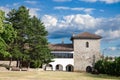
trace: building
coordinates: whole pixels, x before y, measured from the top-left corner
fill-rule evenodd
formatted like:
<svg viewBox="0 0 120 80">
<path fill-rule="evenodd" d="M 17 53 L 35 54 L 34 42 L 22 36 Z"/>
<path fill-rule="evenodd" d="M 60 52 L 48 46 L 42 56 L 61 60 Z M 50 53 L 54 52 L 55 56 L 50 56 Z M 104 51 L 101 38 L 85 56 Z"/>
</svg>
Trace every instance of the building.
<svg viewBox="0 0 120 80">
<path fill-rule="evenodd" d="M 50 44 L 49 47 L 52 51 L 51 52 L 55 57 L 54 62 L 52 62 L 47 65 L 45 65 L 45 69 L 47 70 L 51 70 L 56 71 L 54 70 L 65 71 L 87 71 L 85 70 L 89 67 L 93 67 L 94 63 L 98 60 L 100 59 L 100 40 L 102 37 L 98 35 L 89 33 L 87 32 L 85 32 L 80 34 L 74 35 L 72 36 L 70 40 L 72 41 L 72 44 L 63 44 L 65 43 L 57 44 Z"/>
</svg>

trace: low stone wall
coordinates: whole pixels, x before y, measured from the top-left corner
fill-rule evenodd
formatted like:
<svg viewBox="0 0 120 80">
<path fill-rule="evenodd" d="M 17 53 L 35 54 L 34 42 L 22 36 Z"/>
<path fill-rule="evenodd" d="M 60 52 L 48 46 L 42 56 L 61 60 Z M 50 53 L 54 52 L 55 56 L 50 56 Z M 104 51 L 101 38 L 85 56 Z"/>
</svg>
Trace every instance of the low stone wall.
<svg viewBox="0 0 120 80">
<path fill-rule="evenodd" d="M 0 65 L 1 64 L 9 65 L 10 61 L 0 61 Z M 16 61 L 12 61 L 11 64 L 11 66 L 16 66 Z"/>
<path fill-rule="evenodd" d="M 7 71 L 9 70 L 4 67 L 0 67 L 0 71 Z"/>
</svg>

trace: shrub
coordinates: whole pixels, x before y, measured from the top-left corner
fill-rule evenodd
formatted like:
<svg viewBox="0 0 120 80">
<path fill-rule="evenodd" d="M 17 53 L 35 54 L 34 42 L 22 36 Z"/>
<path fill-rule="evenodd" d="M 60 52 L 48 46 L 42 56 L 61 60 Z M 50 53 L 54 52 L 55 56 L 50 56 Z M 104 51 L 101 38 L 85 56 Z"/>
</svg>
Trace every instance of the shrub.
<svg viewBox="0 0 120 80">
<path fill-rule="evenodd" d="M 39 68 L 41 66 L 41 62 L 38 60 L 34 61 L 33 60 L 30 64 L 30 68 Z"/>
<path fill-rule="evenodd" d="M 111 75 L 120 76 L 120 57 L 116 58 L 115 57 L 115 61 L 110 61 L 103 59 L 104 60 L 100 60 L 96 62 L 94 67 L 99 73 Z"/>
</svg>

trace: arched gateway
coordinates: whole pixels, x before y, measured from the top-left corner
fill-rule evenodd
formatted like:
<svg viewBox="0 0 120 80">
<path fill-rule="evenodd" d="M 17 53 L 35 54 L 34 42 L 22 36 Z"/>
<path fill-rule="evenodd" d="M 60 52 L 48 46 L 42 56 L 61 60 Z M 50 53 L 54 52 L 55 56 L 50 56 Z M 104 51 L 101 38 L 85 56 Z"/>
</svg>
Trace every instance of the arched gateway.
<svg viewBox="0 0 120 80">
<path fill-rule="evenodd" d="M 74 69 L 73 65 L 70 64 L 66 66 L 66 71 L 72 72 Z"/>
<path fill-rule="evenodd" d="M 63 71 L 63 66 L 61 64 L 57 64 L 56 66 L 56 70 L 59 71 Z"/>
</svg>

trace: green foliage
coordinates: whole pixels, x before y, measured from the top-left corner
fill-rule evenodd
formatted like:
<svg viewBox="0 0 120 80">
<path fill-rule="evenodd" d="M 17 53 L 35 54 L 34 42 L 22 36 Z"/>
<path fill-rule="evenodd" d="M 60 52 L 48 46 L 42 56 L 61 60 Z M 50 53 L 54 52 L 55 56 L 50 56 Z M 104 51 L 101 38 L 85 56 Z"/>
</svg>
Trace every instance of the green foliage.
<svg viewBox="0 0 120 80">
<path fill-rule="evenodd" d="M 15 33 L 13 26 L 12 28 L 12 24 L 11 24 L 7 21 L 5 20 L 5 16 L 3 11 L 0 10 L 0 52 L 1 56 L 6 57 L 7 57 L 11 56 L 10 52 L 8 50 L 10 46 L 8 45 L 13 42 L 16 36 L 16 31 Z"/>
<path fill-rule="evenodd" d="M 45 29 L 45 27 L 42 22 L 38 18 L 34 16 L 35 17 L 30 17 L 29 15 L 29 11 L 25 6 L 21 6 L 17 9 L 13 9 L 9 12 L 7 20 L 12 23 L 14 28 L 17 32 L 17 37 L 12 45 L 12 51 L 11 49 L 12 55 L 13 57 L 18 60 L 27 61 L 31 62 L 31 61 L 35 63 L 35 66 L 36 64 L 38 68 L 41 64 L 52 62 L 51 61 L 52 57 L 49 49 L 48 48 L 48 42 L 46 37 L 48 33 Z"/>
<path fill-rule="evenodd" d="M 97 69 L 99 73 L 111 75 L 120 76 L 120 57 L 116 58 L 115 57 L 115 61 L 110 61 L 103 59 L 104 60 L 99 60 L 99 61 L 95 63 L 95 69 Z"/>
<path fill-rule="evenodd" d="M 33 68 L 39 68 L 41 65 L 42 64 L 40 60 L 35 60 L 37 61 L 33 61 L 30 63 L 30 67 Z"/>
<path fill-rule="evenodd" d="M 11 44 L 12 47 L 11 52 L 14 59 L 21 60 L 22 59 L 23 60 L 28 59 L 29 55 L 25 54 L 24 50 L 24 46 L 26 37 L 26 32 L 27 28 L 29 25 L 29 11 L 26 7 L 22 6 L 18 8 L 18 11 L 17 9 L 13 9 L 7 14 L 8 16 L 7 20 L 12 23 L 15 30 L 16 30 L 17 34 L 16 38 L 13 44 Z"/>
<path fill-rule="evenodd" d="M 3 31 L 4 27 L 2 26 L 4 25 L 3 20 L 5 19 L 4 14 L 4 12 L 0 10 L 0 33 L 3 33 L 4 29 Z"/>
<path fill-rule="evenodd" d="M 38 62 L 42 63 L 38 65 L 40 66 L 42 64 L 51 62 L 52 56 L 49 49 L 48 50 L 48 45 L 47 47 L 48 43 L 46 37 L 48 33 L 47 32 L 45 29 L 45 28 L 42 22 L 34 16 L 34 17 L 30 19 L 31 21 L 31 23 L 27 31 L 28 35 L 27 33 L 27 37 L 26 42 L 29 43 L 29 47 L 31 48 L 30 53 L 31 51 L 30 56 L 31 60 L 34 60 L 34 62 Z"/>
</svg>

